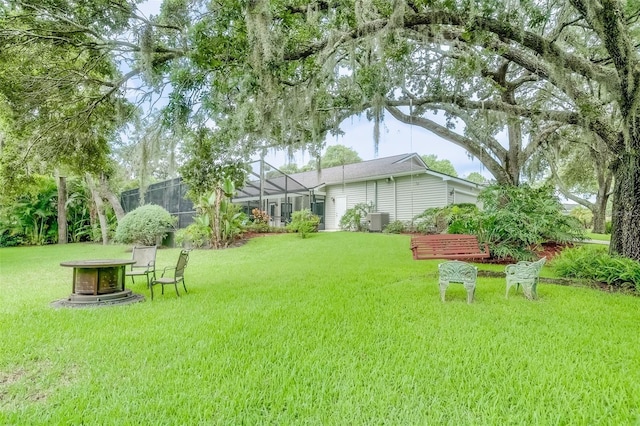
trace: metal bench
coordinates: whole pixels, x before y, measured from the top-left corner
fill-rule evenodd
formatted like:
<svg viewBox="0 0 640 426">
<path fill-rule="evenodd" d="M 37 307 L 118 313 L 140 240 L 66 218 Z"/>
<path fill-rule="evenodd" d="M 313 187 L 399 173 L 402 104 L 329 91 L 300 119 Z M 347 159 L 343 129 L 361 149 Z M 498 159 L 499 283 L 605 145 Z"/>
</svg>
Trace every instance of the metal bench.
<svg viewBox="0 0 640 426">
<path fill-rule="evenodd" d="M 546 257 L 544 257 L 535 262 L 521 261 L 515 264 L 507 265 L 505 269 L 506 279 L 506 296 L 508 299 L 509 290 L 512 286 L 516 285 L 516 293 L 520 285 L 522 285 L 524 295 L 528 300 L 537 299 L 537 285 L 540 272 L 546 261 Z"/>
<path fill-rule="evenodd" d="M 475 259 L 488 258 L 490 255 L 488 244 L 480 245 L 476 236 L 472 235 L 456 234 L 435 234 L 433 235 L 423 235 L 413 236 L 411 240 L 411 248 L 414 260 L 431 259 Z"/>
<path fill-rule="evenodd" d="M 444 262 L 438 265 L 439 275 L 439 281 L 440 295 L 442 302 L 445 302 L 445 294 L 447 288 L 450 282 L 462 283 L 467 291 L 467 303 L 472 303 L 474 298 L 477 275 L 477 268 L 470 264 L 455 260 L 453 261 Z"/>
</svg>

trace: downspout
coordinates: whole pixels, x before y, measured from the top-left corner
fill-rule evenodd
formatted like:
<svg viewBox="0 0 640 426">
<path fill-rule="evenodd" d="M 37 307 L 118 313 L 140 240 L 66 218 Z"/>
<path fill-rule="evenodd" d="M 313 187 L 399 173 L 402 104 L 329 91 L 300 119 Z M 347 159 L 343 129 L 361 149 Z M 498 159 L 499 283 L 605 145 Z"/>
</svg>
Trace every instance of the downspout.
<svg viewBox="0 0 640 426">
<path fill-rule="evenodd" d="M 263 212 L 268 210 L 268 206 L 264 204 L 263 205 L 264 183 L 265 173 L 264 166 L 264 162 L 265 150 L 263 150 L 261 154 L 260 167 L 260 179 L 259 202 L 260 208 Z"/>
<path fill-rule="evenodd" d="M 397 200 L 397 180 L 393 179 L 394 185 L 394 220 L 398 220 L 398 214 L 397 209 L 398 211 Z"/>
<path fill-rule="evenodd" d="M 378 206 L 378 188 L 377 181 L 374 181 L 374 193 L 373 195 L 374 199 L 374 203 L 376 212 L 378 212 L 379 211 Z"/>
</svg>

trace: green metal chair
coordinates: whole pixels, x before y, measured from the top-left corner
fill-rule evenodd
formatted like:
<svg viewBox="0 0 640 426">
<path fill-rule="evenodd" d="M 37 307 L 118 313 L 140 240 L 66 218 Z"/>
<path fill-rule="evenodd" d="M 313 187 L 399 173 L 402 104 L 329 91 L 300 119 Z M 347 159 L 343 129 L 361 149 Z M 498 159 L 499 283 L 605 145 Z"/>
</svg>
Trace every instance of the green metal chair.
<svg viewBox="0 0 640 426">
<path fill-rule="evenodd" d="M 505 269 L 506 279 L 506 297 L 508 298 L 510 288 L 516 285 L 516 293 L 520 285 L 522 285 L 524 296 L 529 300 L 537 299 L 537 285 L 540 272 L 546 261 L 546 257 L 544 257 L 535 262 L 521 261 L 515 264 L 507 265 Z"/>
<path fill-rule="evenodd" d="M 178 289 L 178 283 L 181 282 L 186 294 L 187 290 L 184 278 L 184 271 L 188 263 L 189 257 L 189 250 L 181 250 L 177 263 L 175 267 L 168 267 L 164 268 L 160 278 L 153 279 L 150 284 L 151 299 L 153 300 L 154 295 L 153 290 L 153 286 L 159 284 L 162 286 L 162 294 L 164 294 L 164 285 L 174 285 L 177 296 L 180 296 Z"/>
<path fill-rule="evenodd" d="M 132 258 L 135 262 L 128 271 L 124 274 L 131 277 L 133 283 L 135 283 L 134 278 L 136 276 L 145 276 L 147 281 L 147 286 L 149 286 L 152 279 L 155 279 L 155 269 L 157 246 L 133 246 Z"/>
<path fill-rule="evenodd" d="M 462 283 L 467 291 L 467 303 L 472 303 L 474 299 L 477 276 L 477 267 L 461 261 L 454 260 L 446 262 L 440 263 L 438 267 L 439 273 L 439 280 L 440 294 L 442 302 L 445 302 L 445 296 L 446 290 L 450 282 Z"/>
</svg>

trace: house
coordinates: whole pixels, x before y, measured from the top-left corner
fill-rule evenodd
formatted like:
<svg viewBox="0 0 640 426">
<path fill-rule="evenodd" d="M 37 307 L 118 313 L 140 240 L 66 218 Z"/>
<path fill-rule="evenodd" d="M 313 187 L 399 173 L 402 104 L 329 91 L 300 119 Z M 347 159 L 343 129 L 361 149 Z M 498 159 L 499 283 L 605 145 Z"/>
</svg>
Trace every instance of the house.
<svg viewBox="0 0 640 426">
<path fill-rule="evenodd" d="M 338 230 L 340 219 L 348 209 L 360 203 L 372 204 L 372 212 L 387 213 L 389 221 L 399 220 L 408 222 L 428 208 L 444 206 L 457 203 L 477 203 L 477 196 L 484 186 L 479 184 L 430 170 L 418 154 L 413 153 L 393 156 L 357 163 L 288 175 L 271 171 L 268 177 L 263 162 L 260 171 L 254 171 L 253 176 L 234 198 L 233 202 L 243 205 L 248 213 L 254 208 L 266 210 L 275 226 L 288 222 L 292 212 L 308 208 L 321 217 L 321 229 Z"/>
</svg>

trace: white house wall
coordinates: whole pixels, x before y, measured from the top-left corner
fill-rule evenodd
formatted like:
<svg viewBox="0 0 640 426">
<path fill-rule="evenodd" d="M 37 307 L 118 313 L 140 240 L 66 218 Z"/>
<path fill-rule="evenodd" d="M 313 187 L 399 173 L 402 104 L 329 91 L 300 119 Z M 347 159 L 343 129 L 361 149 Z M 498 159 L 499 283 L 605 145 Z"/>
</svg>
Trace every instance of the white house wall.
<svg viewBox="0 0 640 426">
<path fill-rule="evenodd" d="M 437 207 L 442 207 L 447 205 L 447 187 L 444 181 L 440 178 L 425 174 L 406 176 L 396 179 L 397 187 L 397 215 L 396 219 L 404 222 L 412 220 L 416 215 L 421 213 L 428 208 Z"/>
<path fill-rule="evenodd" d="M 357 182 L 355 183 L 341 184 L 329 186 L 326 187 L 325 216 L 325 229 L 339 229 L 339 222 L 340 218 L 336 218 L 335 199 L 337 197 L 346 197 L 347 205 L 347 210 L 359 203 L 368 203 L 367 182 Z"/>
<path fill-rule="evenodd" d="M 481 190 L 474 185 L 466 185 L 455 182 L 449 181 L 448 185 L 449 189 L 449 204 L 471 203 L 476 204 L 480 207 L 478 204 L 477 196 Z"/>
<path fill-rule="evenodd" d="M 454 199 L 453 203 L 458 204 L 465 203 L 469 203 L 476 204 L 477 202 L 477 195 L 473 195 L 461 192 L 455 192 L 454 195 Z"/>
<path fill-rule="evenodd" d="M 391 180 L 384 179 L 377 181 L 377 198 L 376 211 L 379 212 L 389 213 L 389 220 L 391 221 L 395 220 L 396 210 L 395 196 L 396 192 L 396 180 L 391 181 Z"/>
<path fill-rule="evenodd" d="M 411 221 L 418 214 L 431 207 L 442 207 L 448 204 L 449 189 L 447 182 L 438 177 L 423 173 L 412 176 L 404 176 L 372 181 L 331 185 L 326 186 L 327 200 L 325 206 L 325 229 L 339 229 L 339 218 L 335 218 L 335 198 L 346 196 L 347 210 L 359 203 L 367 203 L 371 202 L 375 204 L 375 211 L 389 213 L 389 220 Z"/>
</svg>

